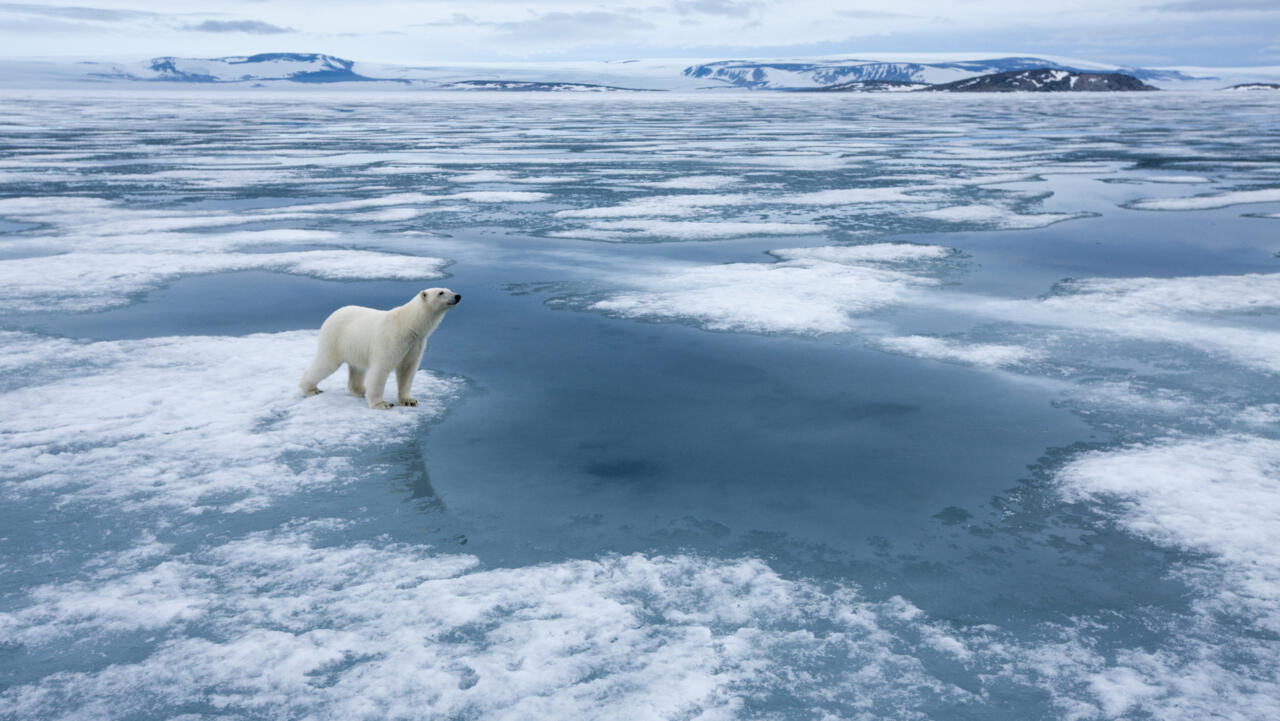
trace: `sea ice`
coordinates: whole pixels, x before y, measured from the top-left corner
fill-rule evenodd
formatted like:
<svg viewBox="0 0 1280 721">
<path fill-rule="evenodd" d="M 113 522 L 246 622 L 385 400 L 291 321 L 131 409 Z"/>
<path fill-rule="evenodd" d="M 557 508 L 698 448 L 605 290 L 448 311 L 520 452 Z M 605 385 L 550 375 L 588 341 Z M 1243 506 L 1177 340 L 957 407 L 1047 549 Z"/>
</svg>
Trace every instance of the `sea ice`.
<svg viewBox="0 0 1280 721">
<path fill-rule="evenodd" d="M 587 228 L 550 232 L 549 236 L 619 242 L 633 241 L 638 238 L 662 238 L 680 240 L 694 240 L 765 235 L 798 235 L 817 234 L 829 230 L 829 226 L 806 223 L 758 222 L 736 222 L 638 220 L 634 221 L 600 221 L 589 223 Z"/>
<path fill-rule="evenodd" d="M 79 343 L 20 333 L 2 333 L 9 375 L 23 379 L 20 386 L 0 394 L 6 412 L 0 421 L 0 488 L 8 499 L 32 493 L 54 493 L 68 502 L 110 503 L 117 509 L 158 506 L 184 514 L 246 511 L 263 507 L 271 498 L 318 485 L 337 485 L 349 480 L 352 458 L 371 448 L 411 436 L 420 421 L 439 416 L 460 388 L 458 381 L 421 371 L 414 379 L 419 408 L 377 413 L 345 392 L 344 379 L 335 376 L 321 387 L 335 392 L 304 399 L 295 386 L 316 346 L 316 330 L 234 337 L 179 337 L 129 341 Z M 297 457 L 291 466 L 281 455 L 287 453 Z"/>
<path fill-rule="evenodd" d="M 1019 214 L 1011 210 L 990 205 L 971 205 L 946 207 L 917 213 L 921 217 L 953 223 L 969 223 L 992 226 L 1005 229 L 1027 229 L 1043 227 L 1067 220 L 1084 217 L 1080 214 L 1060 213 Z"/>
<path fill-rule="evenodd" d="M 1059 474 L 1062 491 L 1070 500 L 1089 499 L 1103 504 L 1124 528 L 1158 543 L 1212 555 L 1223 563 L 1222 578 L 1203 590 L 1224 607 L 1243 606 L 1243 612 L 1274 633 L 1280 633 L 1280 556 L 1275 551 L 1280 542 L 1280 441 L 1254 436 L 1224 436 L 1195 439 L 1173 439 L 1114 450 L 1088 453 L 1067 465 Z"/>
<path fill-rule="evenodd" d="M 733 263 L 721 265 L 674 264 L 644 270 L 629 281 L 640 286 L 640 292 L 619 292 L 589 304 L 588 309 L 629 317 L 691 320 L 709 329 L 813 334 L 846 332 L 857 327 L 851 316 L 909 300 L 923 288 L 939 284 L 926 268 L 911 272 L 890 267 L 895 261 L 942 257 L 950 253 L 944 249 L 924 250 L 910 244 L 880 244 L 845 248 L 797 248 L 774 251 L 777 263 Z"/>
<path fill-rule="evenodd" d="M 1043 357 L 1043 353 L 1022 346 L 985 343 L 976 343 L 966 344 L 939 338 L 921 336 L 882 337 L 876 341 L 880 346 L 893 351 L 925 358 L 954 361 L 984 367 L 998 367 L 1016 365 Z"/>
<path fill-rule="evenodd" d="M 1144 210 L 1197 210 L 1218 208 L 1241 204 L 1280 202 L 1280 188 L 1262 188 L 1264 189 L 1241 190 L 1215 194 L 1186 197 L 1141 199 L 1130 204 L 1129 207 Z"/>
<path fill-rule="evenodd" d="M 917 656 L 941 645 L 950 656 L 968 652 L 953 630 L 930 621 L 900 598 L 878 603 L 861 599 L 855 590 L 787 580 L 758 560 L 715 561 L 684 555 L 653 557 L 636 555 L 504 569 L 483 569 L 469 556 L 433 554 L 426 547 L 376 543 L 325 546 L 312 539 L 332 523 L 316 523 L 298 528 L 253 534 L 192 554 L 175 555 L 151 542 L 123 557 L 104 556 L 94 562 L 101 570 L 86 580 L 41 586 L 28 592 L 25 607 L 0 615 L 5 637 L 34 647 L 71 635 L 91 638 L 137 630 L 166 638 L 141 657 L 89 671 L 71 672 L 0 692 L 0 714 L 32 717 L 53 704 L 84 717 L 139 712 L 156 704 L 174 706 L 208 697 L 224 712 L 254 715 L 289 712 L 361 719 L 482 716 L 496 720 L 614 717 L 620 708 L 636 718 L 734 718 L 748 699 L 787 698 L 808 708 L 909 718 L 922 702 L 969 700 L 973 694 L 936 677 Z M 775 667 L 816 656 L 839 658 L 838 669 L 813 679 L 778 676 Z"/>
<path fill-rule="evenodd" d="M 262 269 L 330 279 L 377 278 L 408 280 L 425 280 L 442 277 L 447 261 L 437 258 L 351 250 L 319 250 L 287 253 L 78 253 L 0 260 L 0 307 L 12 311 L 60 310 L 65 311 L 98 310 L 127 303 L 130 295 L 182 275 Z"/>
</svg>

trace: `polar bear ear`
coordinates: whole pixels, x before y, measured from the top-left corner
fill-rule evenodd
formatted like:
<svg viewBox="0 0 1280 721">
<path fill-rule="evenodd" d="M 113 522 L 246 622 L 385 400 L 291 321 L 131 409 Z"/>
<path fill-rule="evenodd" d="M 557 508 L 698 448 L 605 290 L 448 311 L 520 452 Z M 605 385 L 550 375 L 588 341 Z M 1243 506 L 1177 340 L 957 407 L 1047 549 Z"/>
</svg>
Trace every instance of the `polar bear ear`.
<svg viewBox="0 0 1280 721">
<path fill-rule="evenodd" d="M 428 296 L 428 291 L 424 290 L 420 292 L 420 297 L 425 300 Z"/>
</svg>

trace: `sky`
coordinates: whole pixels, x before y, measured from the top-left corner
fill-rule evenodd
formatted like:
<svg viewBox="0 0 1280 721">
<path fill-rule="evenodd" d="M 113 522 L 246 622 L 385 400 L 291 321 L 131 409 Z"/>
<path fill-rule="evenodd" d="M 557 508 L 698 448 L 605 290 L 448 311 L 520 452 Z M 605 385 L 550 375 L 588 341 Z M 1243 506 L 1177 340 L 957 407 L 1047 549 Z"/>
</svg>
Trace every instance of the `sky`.
<svg viewBox="0 0 1280 721">
<path fill-rule="evenodd" d="M 329 0 L 223 0 L 197 3 L 178 0 L 84 0 L 77 4 L 0 2 L 0 55 L 11 57 L 139 58 L 156 56 L 213 57 L 270 52 L 322 52 L 360 61 L 410 65 L 446 62 L 488 62 L 628 59 L 633 58 L 747 58 L 876 53 L 959 52 L 982 54 L 1046 54 L 1121 65 L 1280 66 L 1280 0 L 1065 0 L 1053 2 L 990 0 L 895 0 L 891 3 L 829 0 L 624 0 L 612 3 L 569 0 L 533 4 L 511 0 L 367 0 L 358 3 Z"/>
</svg>

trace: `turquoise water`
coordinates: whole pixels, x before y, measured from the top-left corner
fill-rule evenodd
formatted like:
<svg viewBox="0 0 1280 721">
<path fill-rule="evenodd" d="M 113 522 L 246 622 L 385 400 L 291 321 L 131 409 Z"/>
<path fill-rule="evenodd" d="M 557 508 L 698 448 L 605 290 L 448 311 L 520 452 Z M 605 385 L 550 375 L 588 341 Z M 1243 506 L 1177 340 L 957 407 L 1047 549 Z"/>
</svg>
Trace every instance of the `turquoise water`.
<svg viewBox="0 0 1280 721">
<path fill-rule="evenodd" d="M 1280 605 L 1280 529 L 1277 224 L 1280 201 L 1280 127 L 1275 100 L 1202 95 L 1084 98 L 551 97 L 398 95 L 12 96 L 0 156 L 1 321 L 0 716 L 16 718 L 1274 718 Z M 424 406 L 377 413 L 345 394 L 340 373 L 312 400 L 295 391 L 322 319 L 339 305 L 396 306 L 429 286 L 447 286 L 465 297 L 432 337 L 415 389 Z"/>
</svg>

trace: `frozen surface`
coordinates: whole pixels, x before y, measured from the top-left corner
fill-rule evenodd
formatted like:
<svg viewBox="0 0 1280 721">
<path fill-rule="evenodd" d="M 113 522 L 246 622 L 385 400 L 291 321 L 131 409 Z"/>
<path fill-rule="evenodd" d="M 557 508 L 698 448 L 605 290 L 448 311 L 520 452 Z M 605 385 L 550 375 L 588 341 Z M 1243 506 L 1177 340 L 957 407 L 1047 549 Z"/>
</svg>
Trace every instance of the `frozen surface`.
<svg viewBox="0 0 1280 721">
<path fill-rule="evenodd" d="M 441 277 L 445 261 L 435 258 L 349 250 L 318 250 L 306 252 L 280 253 L 209 253 L 189 254 L 167 253 L 68 253 L 55 256 L 20 258 L 0 262 L 0 302 L 7 310 L 94 310 L 126 303 L 131 294 L 182 275 L 257 269 L 273 270 L 330 279 L 381 278 L 424 280 Z"/>
<path fill-rule="evenodd" d="M 296 331 L 240 337 L 190 337 L 86 344 L 8 332 L 4 337 L 9 375 L 22 381 L 5 395 L 5 406 L 22 412 L 3 418 L 5 494 L 14 499 L 35 492 L 83 502 L 108 503 L 114 508 L 167 507 L 180 513 L 237 512 L 257 509 L 308 484 L 340 484 L 351 475 L 348 458 L 372 444 L 387 443 L 410 436 L 417 422 L 443 414 L 447 401 L 460 390 L 457 381 L 420 373 L 414 380 L 420 407 L 370 414 L 364 401 L 346 394 L 344 378 L 333 377 L 320 388 L 336 391 L 303 401 L 293 384 L 278 381 L 300 375 L 316 346 L 315 332 Z"/>
<path fill-rule="evenodd" d="M 997 207 L 982 205 L 941 208 L 921 213 L 922 217 L 948 222 L 987 225 L 1007 229 L 1025 229 L 1043 226 L 1081 216 L 1069 214 L 1017 214 Z"/>
<path fill-rule="evenodd" d="M 590 304 L 588 308 L 631 317 L 689 319 L 715 330 L 748 330 L 764 332 L 833 333 L 854 329 L 852 316 L 912 300 L 919 288 L 938 284 L 927 267 L 904 271 L 893 267 L 896 261 L 946 258 L 947 248 L 878 244 L 872 246 L 795 248 L 772 251 L 778 262 L 684 265 L 654 268 L 638 276 L 645 283 L 637 290 L 616 294 Z"/>
<path fill-rule="evenodd" d="M 1233 435 L 1206 439 L 1170 440 L 1086 455 L 1062 469 L 1063 492 L 1070 497 L 1108 500 L 1123 526 L 1158 542 L 1207 554 L 1226 565 L 1225 583 L 1215 575 L 1206 588 L 1207 602 L 1229 607 L 1238 605 L 1272 631 L 1280 630 L 1280 565 L 1270 548 L 1280 541 L 1280 495 L 1275 473 L 1280 463 L 1280 442 L 1255 436 Z"/>
<path fill-rule="evenodd" d="M 1280 390 L 1280 284 L 1274 218 L 1280 214 L 1279 101 L 1266 93 L 1124 97 L 740 96 L 276 95 L 10 94 L 0 112 L 0 718 L 669 719 L 1271 719 L 1280 717 Z M 325 315 L 346 303 L 389 308 L 429 285 L 448 285 L 465 297 L 432 338 L 414 387 L 422 406 L 375 412 L 349 393 L 341 370 L 305 400 L 295 389 Z"/>
<path fill-rule="evenodd" d="M 880 340 L 880 344 L 887 349 L 921 357 L 957 361 L 978 366 L 995 367 L 1013 365 L 1040 358 L 1041 354 L 1036 351 L 1022 346 L 985 343 L 969 344 L 962 344 L 939 338 L 920 336 L 906 336 L 904 337 L 887 337 Z"/>
<path fill-rule="evenodd" d="M 1139 200 L 1133 203 L 1132 207 L 1145 210 L 1199 210 L 1217 208 L 1243 204 L 1266 203 L 1280 202 L 1280 188 L 1265 188 L 1254 190 L 1243 190 L 1223 193 L 1174 198 L 1151 198 Z"/>
</svg>

